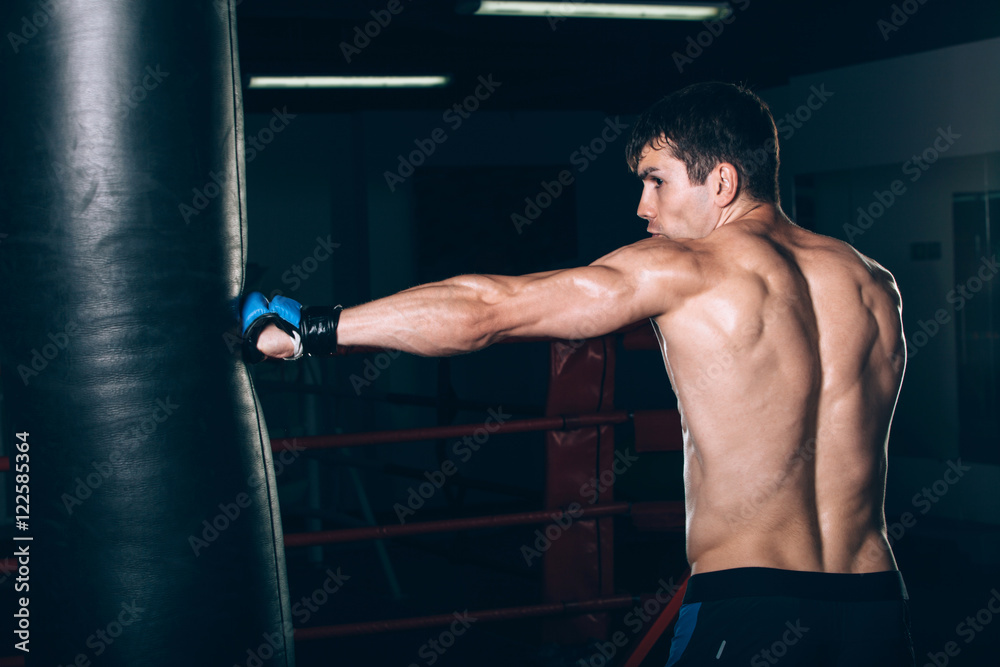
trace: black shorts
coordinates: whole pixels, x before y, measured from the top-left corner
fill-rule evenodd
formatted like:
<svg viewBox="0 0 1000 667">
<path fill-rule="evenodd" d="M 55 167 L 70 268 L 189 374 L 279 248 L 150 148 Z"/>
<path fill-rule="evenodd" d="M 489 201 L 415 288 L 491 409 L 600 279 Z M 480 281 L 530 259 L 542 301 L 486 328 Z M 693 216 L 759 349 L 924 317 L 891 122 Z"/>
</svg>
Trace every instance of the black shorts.
<svg viewBox="0 0 1000 667">
<path fill-rule="evenodd" d="M 746 665 L 750 667 L 791 666 L 893 667 L 914 665 L 905 586 L 898 571 L 859 574 L 844 574 L 792 571 L 767 568 L 739 568 L 694 575 L 690 578 L 676 624 L 667 667 Z"/>
</svg>

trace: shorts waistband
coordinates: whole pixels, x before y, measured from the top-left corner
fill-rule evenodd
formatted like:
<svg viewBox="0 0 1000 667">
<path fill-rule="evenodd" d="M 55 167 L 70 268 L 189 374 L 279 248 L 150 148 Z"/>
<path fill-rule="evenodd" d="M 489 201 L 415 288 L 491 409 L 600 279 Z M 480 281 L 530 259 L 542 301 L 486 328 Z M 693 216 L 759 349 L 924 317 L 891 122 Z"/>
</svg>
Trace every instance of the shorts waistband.
<svg viewBox="0 0 1000 667">
<path fill-rule="evenodd" d="M 836 601 L 891 601 L 908 600 L 908 595 L 901 573 L 895 570 L 870 573 L 853 574 L 795 571 L 770 568 L 749 567 L 723 570 L 692 575 L 688 582 L 683 603 L 705 602 L 740 597 L 762 597 L 775 596 Z"/>
</svg>

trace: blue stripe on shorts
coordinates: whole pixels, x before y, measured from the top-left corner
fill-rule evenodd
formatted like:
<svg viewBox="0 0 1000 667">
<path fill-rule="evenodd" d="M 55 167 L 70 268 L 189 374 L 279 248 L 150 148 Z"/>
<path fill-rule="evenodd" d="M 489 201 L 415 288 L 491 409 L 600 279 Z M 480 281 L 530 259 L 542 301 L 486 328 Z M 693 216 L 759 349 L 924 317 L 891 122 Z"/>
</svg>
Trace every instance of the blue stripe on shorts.
<svg viewBox="0 0 1000 667">
<path fill-rule="evenodd" d="M 687 647 L 695 628 L 699 611 L 701 607 L 701 602 L 690 604 L 683 604 L 680 609 L 678 619 L 675 626 L 674 636 L 671 642 L 671 647 L 669 657 L 665 667 L 670 667 L 676 663 L 681 657 Z"/>
</svg>

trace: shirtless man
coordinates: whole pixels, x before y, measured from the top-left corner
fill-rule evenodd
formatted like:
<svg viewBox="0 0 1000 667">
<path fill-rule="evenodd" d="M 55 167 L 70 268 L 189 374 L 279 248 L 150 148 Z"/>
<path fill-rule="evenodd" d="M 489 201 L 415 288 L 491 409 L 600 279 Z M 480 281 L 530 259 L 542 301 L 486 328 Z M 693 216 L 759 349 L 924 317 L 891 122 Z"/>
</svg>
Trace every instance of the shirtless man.
<svg viewBox="0 0 1000 667">
<path fill-rule="evenodd" d="M 637 121 L 628 149 L 629 165 L 643 183 L 638 212 L 652 237 L 614 251 L 588 266 L 520 276 L 467 275 L 420 286 L 346 310 L 308 309 L 280 296 L 270 305 L 259 294 L 243 320 L 251 350 L 276 359 L 332 351 L 337 344 L 385 347 L 428 357 L 473 352 L 503 339 L 529 337 L 576 339 L 600 336 L 647 317 L 652 321 L 683 420 L 687 551 L 692 573 L 672 643 L 668 667 L 709 664 L 792 665 L 913 665 L 904 586 L 887 539 L 883 505 L 889 430 L 906 363 L 899 293 L 891 273 L 842 242 L 809 232 L 792 223 L 779 207 L 777 134 L 771 113 L 756 95 L 730 84 L 708 83 L 686 87 L 653 106 Z"/>
</svg>

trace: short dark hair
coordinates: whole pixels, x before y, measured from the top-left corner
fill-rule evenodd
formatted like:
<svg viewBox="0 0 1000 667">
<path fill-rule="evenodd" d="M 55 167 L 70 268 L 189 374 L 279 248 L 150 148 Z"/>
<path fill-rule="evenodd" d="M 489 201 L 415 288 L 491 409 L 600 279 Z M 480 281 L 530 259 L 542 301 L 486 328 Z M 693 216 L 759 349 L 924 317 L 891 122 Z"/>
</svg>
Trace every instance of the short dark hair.
<svg viewBox="0 0 1000 667">
<path fill-rule="evenodd" d="M 655 149 L 668 147 L 674 156 L 685 163 L 689 179 L 696 184 L 704 183 L 709 173 L 720 163 L 726 162 L 736 166 L 742 190 L 754 200 L 777 204 L 779 199 L 777 179 L 779 156 L 777 132 L 773 117 L 766 103 L 750 90 L 742 86 L 719 82 L 706 82 L 691 85 L 666 96 L 642 114 L 634 126 L 626 151 L 628 165 L 633 172 L 637 171 L 642 154 L 647 145 Z"/>
</svg>

